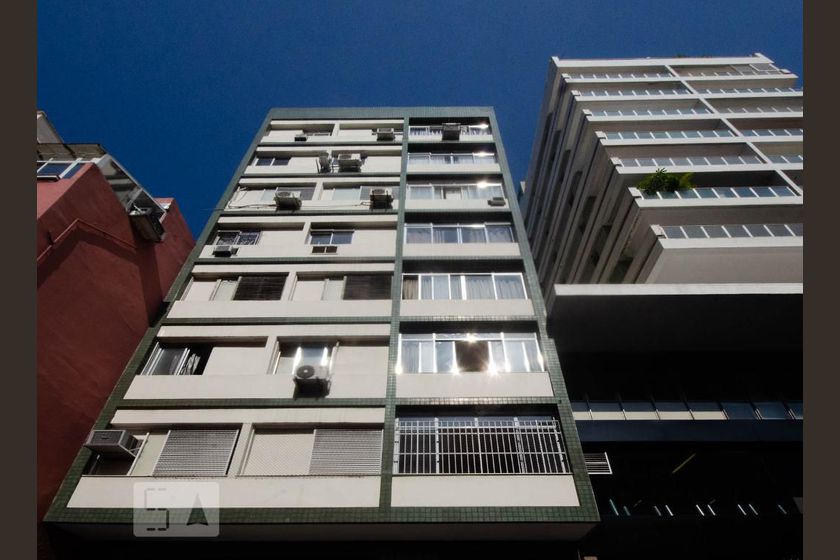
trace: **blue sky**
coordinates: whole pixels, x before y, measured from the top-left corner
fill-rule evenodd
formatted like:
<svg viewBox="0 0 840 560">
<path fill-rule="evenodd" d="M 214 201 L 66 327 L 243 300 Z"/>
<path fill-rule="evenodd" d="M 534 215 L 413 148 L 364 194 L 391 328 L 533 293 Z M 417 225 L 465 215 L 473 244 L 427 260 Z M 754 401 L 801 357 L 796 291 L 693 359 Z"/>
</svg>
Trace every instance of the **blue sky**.
<svg viewBox="0 0 840 560">
<path fill-rule="evenodd" d="M 451 0 L 442 2 L 338 1 L 39 0 L 38 5 L 38 107 L 46 111 L 65 141 L 102 143 L 154 196 L 176 196 L 195 236 L 199 233 L 270 107 L 456 105 L 494 105 L 515 181 L 524 180 L 549 59 L 553 55 L 570 58 L 696 55 L 743 55 L 760 52 L 802 77 L 802 3 L 794 0 L 722 1 L 563 1 Z"/>
</svg>

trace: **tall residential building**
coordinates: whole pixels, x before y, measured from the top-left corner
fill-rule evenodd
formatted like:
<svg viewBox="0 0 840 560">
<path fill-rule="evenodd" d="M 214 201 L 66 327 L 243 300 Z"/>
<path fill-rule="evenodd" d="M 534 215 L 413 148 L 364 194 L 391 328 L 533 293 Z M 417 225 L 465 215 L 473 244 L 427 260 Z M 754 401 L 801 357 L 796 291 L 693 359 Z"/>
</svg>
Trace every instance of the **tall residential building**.
<svg viewBox="0 0 840 560">
<path fill-rule="evenodd" d="M 591 478 L 602 522 L 582 543 L 582 553 L 600 558 L 669 554 L 673 557 L 802 557 L 802 421 L 803 93 L 796 76 L 759 54 L 744 57 L 551 60 L 526 183 L 521 195 L 526 228 L 547 306 L 549 336 L 555 338 L 584 453 L 601 453 L 603 469 Z M 670 182 L 683 180 L 682 188 L 648 188 L 662 179 L 662 168 Z"/>
<path fill-rule="evenodd" d="M 193 247 L 193 238 L 174 200 L 153 197 L 99 144 L 65 143 L 42 111 L 36 112 L 37 139 L 37 316 L 38 452 L 38 520 L 42 518 L 67 471 L 133 351 L 151 324 L 156 322 L 165 295 Z"/>
<path fill-rule="evenodd" d="M 219 541 L 209 542 L 214 551 L 226 540 L 452 540 L 549 539 L 574 543 L 599 520 L 557 356 L 546 329 L 545 310 L 494 112 L 488 107 L 274 109 L 267 115 L 174 286 L 162 321 L 144 338 L 95 423 L 90 442 L 81 449 L 47 518 L 53 524 L 88 538 L 131 538 L 137 482 L 165 489 L 178 481 L 205 482 L 218 491 Z M 167 503 L 176 526 L 182 509 L 190 514 L 195 499 L 186 491 Z M 398 545 L 391 553 L 451 553 L 459 547 L 448 541 L 435 548 Z M 161 544 L 159 539 L 137 537 L 130 550 Z M 237 558 L 248 551 L 237 544 Z"/>
</svg>

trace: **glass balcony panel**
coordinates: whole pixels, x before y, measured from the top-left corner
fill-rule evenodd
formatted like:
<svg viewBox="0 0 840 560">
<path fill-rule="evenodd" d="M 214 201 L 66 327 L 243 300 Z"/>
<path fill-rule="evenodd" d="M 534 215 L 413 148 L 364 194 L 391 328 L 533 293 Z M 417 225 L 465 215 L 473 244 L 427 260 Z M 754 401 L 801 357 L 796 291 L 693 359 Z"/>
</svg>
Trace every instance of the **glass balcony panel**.
<svg viewBox="0 0 840 560">
<path fill-rule="evenodd" d="M 755 412 L 750 402 L 722 402 L 722 407 L 726 415 L 729 420 L 745 420 L 747 419 L 752 420 L 756 419 Z"/>
</svg>

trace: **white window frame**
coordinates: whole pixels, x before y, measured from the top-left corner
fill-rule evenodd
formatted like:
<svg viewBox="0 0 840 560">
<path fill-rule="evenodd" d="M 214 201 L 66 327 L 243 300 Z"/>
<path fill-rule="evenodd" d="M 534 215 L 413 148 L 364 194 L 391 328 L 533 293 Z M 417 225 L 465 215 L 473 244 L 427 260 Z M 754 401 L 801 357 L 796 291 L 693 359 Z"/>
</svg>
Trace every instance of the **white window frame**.
<svg viewBox="0 0 840 560">
<path fill-rule="evenodd" d="M 407 240 L 408 228 L 430 227 L 431 240 L 427 243 L 410 243 L 413 244 L 464 244 L 461 228 L 478 229 L 482 229 L 484 233 L 484 240 L 483 244 L 496 244 L 489 241 L 489 237 L 487 231 L 487 226 L 507 226 L 510 230 L 513 240 L 508 243 L 516 243 L 516 235 L 512 222 L 486 222 L 475 224 L 453 223 L 454 224 L 444 223 L 439 224 L 431 223 L 407 223 L 404 225 L 405 229 L 406 244 L 410 244 Z M 457 232 L 457 241 L 451 243 L 441 242 L 442 243 L 435 242 L 434 228 L 455 228 Z"/>
<path fill-rule="evenodd" d="M 520 373 L 525 374 L 546 372 L 544 356 L 536 333 L 529 333 L 527 337 L 522 333 L 513 334 L 503 333 L 442 333 L 406 334 L 400 333 L 398 339 L 397 372 L 403 374 L 452 374 L 456 375 L 465 374 L 494 375 L 504 373 Z M 457 342 L 459 341 L 486 342 L 489 360 L 487 370 L 482 372 L 462 372 L 458 369 L 457 356 L 453 346 L 453 369 L 449 371 L 438 371 L 436 349 L 436 342 Z M 433 371 L 405 371 L 402 364 L 403 341 L 431 342 L 432 356 L 431 362 Z M 523 347 L 523 357 L 526 364 L 527 371 L 510 371 L 507 343 L 523 343 L 528 341 L 534 341 L 536 348 L 538 360 L 537 369 L 533 368 Z M 490 342 L 500 342 L 505 363 L 501 369 L 495 362 Z M 422 370 L 422 345 L 419 349 L 421 357 L 419 361 Z"/>
<path fill-rule="evenodd" d="M 271 362 L 269 375 L 294 375 L 295 370 L 300 364 L 302 360 L 303 348 L 309 348 L 322 349 L 323 355 L 321 362 L 327 361 L 318 365 L 329 367 L 329 371 L 332 372 L 336 355 L 340 346 L 340 342 L 336 341 L 331 344 L 327 341 L 319 342 L 300 342 L 296 343 L 277 339 L 274 346 L 274 357 Z M 281 347 L 288 344 L 291 345 L 296 345 L 295 355 L 290 370 L 286 372 L 280 371 L 280 360 L 284 357 L 288 357 L 281 354 Z"/>
<path fill-rule="evenodd" d="M 311 227 L 307 235 L 307 245 L 315 246 L 318 245 L 351 245 L 357 229 L 347 228 L 349 229 L 335 228 L 319 228 Z M 313 238 L 313 234 L 323 234 L 328 232 L 330 235 L 330 239 L 329 243 L 321 244 L 316 244 L 312 243 Z M 346 233 L 348 232 L 351 234 L 349 243 L 334 243 L 334 236 L 336 232 Z"/>
<path fill-rule="evenodd" d="M 257 233 L 253 243 L 248 245 L 256 245 L 260 242 L 263 232 L 260 230 L 247 230 L 225 229 L 223 230 L 218 230 L 216 233 L 213 245 L 240 245 L 239 242 L 243 233 Z M 234 233 L 234 231 L 237 235 L 234 242 L 223 242 L 220 240 L 221 234 L 226 233 Z"/>
<path fill-rule="evenodd" d="M 181 355 L 178 359 L 176 373 L 167 375 L 179 376 L 184 375 L 192 375 L 183 372 L 187 363 L 191 356 L 195 355 L 189 343 L 178 345 L 173 345 L 167 348 L 163 347 L 160 341 L 157 341 L 149 359 L 140 374 L 149 376 L 158 375 L 165 375 L 163 374 L 153 374 L 152 372 L 159 362 L 162 355 L 163 350 L 174 348 L 181 349 Z"/>
<path fill-rule="evenodd" d="M 404 283 L 406 276 L 412 276 L 417 278 L 418 286 L 416 300 L 422 300 L 427 301 L 436 300 L 458 300 L 485 301 L 485 300 L 474 298 L 468 298 L 466 289 L 468 276 L 485 276 L 490 275 L 492 280 L 494 295 L 492 299 L 487 301 L 500 300 L 496 283 L 497 276 L 516 276 L 519 278 L 525 297 L 520 299 L 525 300 L 529 299 L 522 273 L 514 272 L 504 272 L 500 273 L 488 272 L 476 272 L 474 273 L 402 273 L 402 279 Z M 435 291 L 435 285 L 432 281 L 432 298 L 422 298 L 422 277 L 434 277 L 436 276 L 446 276 L 449 295 L 449 298 L 438 298 L 434 297 Z M 458 283 L 460 284 L 461 298 L 451 298 L 451 285 L 452 277 L 459 277 Z"/>
</svg>

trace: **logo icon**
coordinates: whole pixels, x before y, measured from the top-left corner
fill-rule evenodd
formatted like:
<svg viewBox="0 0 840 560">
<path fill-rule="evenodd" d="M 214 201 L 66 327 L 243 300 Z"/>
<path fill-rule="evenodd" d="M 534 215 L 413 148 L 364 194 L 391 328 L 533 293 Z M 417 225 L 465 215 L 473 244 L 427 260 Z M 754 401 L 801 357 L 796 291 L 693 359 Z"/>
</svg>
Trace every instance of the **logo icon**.
<svg viewBox="0 0 840 560">
<path fill-rule="evenodd" d="M 133 525 L 134 535 L 138 537 L 214 537 L 219 535 L 219 488 L 217 483 L 202 481 L 156 481 L 134 483 L 133 502 Z"/>
</svg>

